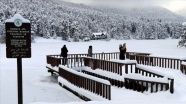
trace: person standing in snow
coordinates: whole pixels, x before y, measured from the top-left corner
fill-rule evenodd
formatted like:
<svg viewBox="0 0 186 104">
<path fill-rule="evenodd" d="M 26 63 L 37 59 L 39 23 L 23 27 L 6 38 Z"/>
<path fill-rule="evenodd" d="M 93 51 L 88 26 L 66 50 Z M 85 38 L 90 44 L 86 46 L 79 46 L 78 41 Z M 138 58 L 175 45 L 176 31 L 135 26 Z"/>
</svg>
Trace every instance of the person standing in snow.
<svg viewBox="0 0 186 104">
<path fill-rule="evenodd" d="M 88 51 L 88 57 L 92 57 L 92 53 L 93 55 L 92 50 L 92 46 L 90 44 Z"/>
<path fill-rule="evenodd" d="M 120 43 L 119 47 L 119 51 L 120 51 L 119 55 L 119 59 L 122 60 L 123 60 L 123 56 L 122 53 L 123 55 L 122 46 Z"/>
<path fill-rule="evenodd" d="M 124 43 L 122 47 L 123 54 L 123 58 L 125 61 L 125 56 L 127 48 L 126 50 L 126 43 Z"/>
<path fill-rule="evenodd" d="M 125 60 L 126 47 L 126 44 L 124 42 L 123 47 L 120 43 L 119 48 L 120 53 L 119 56 L 120 61 L 121 60 Z"/>
<path fill-rule="evenodd" d="M 67 64 L 67 56 L 68 50 L 65 44 L 61 49 L 61 56 L 63 57 L 62 64 L 63 65 Z"/>
</svg>

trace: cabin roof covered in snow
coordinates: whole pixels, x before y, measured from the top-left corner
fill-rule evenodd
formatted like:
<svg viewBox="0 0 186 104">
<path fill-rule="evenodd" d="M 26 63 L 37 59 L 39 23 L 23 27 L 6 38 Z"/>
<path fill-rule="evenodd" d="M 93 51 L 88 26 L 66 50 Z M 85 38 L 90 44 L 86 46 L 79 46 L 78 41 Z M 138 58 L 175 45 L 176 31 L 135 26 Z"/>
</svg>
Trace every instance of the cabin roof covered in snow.
<svg viewBox="0 0 186 104">
<path fill-rule="evenodd" d="M 17 19 L 19 19 L 24 23 L 30 23 L 30 21 L 29 20 L 24 18 L 19 14 L 15 14 L 12 18 L 5 20 L 5 24 L 7 22 L 13 22 Z"/>
<path fill-rule="evenodd" d="M 186 26 L 186 22 L 183 22 L 182 25 L 185 26 Z"/>
<path fill-rule="evenodd" d="M 106 32 L 101 32 L 99 33 L 93 33 L 93 35 L 99 35 L 104 34 L 105 36 Z"/>
</svg>

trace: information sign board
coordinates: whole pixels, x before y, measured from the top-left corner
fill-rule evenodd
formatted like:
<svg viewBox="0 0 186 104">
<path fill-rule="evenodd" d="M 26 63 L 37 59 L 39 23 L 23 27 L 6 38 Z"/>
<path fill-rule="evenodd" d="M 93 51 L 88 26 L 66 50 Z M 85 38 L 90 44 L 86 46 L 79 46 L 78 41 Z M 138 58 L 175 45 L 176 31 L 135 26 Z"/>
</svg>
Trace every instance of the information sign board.
<svg viewBox="0 0 186 104">
<path fill-rule="evenodd" d="M 14 22 L 7 22 L 5 23 L 6 35 L 6 54 L 7 58 L 30 58 L 31 56 L 31 28 L 30 23 L 24 23 L 20 20 L 22 19 L 15 19 Z"/>
</svg>

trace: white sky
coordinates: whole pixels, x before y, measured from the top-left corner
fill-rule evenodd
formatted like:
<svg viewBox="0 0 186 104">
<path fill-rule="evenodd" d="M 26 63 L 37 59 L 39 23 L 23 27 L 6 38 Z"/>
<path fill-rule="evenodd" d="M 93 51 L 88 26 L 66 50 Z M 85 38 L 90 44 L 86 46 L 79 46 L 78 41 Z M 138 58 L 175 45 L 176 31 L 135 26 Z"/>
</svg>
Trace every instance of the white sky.
<svg viewBox="0 0 186 104">
<path fill-rule="evenodd" d="M 125 7 L 129 7 L 144 6 L 158 5 L 166 8 L 172 11 L 177 11 L 181 9 L 186 8 L 186 0 L 63 0 L 65 1 L 69 1 L 75 3 L 81 3 L 89 5 L 101 5 L 113 7 L 117 7 L 121 8 Z"/>
</svg>

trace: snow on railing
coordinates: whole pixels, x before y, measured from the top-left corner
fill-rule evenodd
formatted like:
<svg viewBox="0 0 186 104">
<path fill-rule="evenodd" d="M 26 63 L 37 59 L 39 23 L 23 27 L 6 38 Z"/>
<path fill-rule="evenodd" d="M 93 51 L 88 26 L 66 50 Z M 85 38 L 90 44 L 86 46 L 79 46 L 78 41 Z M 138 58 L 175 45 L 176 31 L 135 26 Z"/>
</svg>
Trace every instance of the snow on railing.
<svg viewBox="0 0 186 104">
<path fill-rule="evenodd" d="M 152 66 L 156 66 L 164 68 L 178 69 L 179 71 L 181 63 L 181 62 L 186 60 L 184 59 L 186 58 L 173 58 L 163 57 L 151 56 L 143 55 L 133 54 L 129 54 L 129 59 L 134 60 L 136 60 L 138 64 L 148 65 Z"/>
<path fill-rule="evenodd" d="M 61 64 L 61 60 L 59 56 L 57 55 L 48 55 L 46 56 L 47 62 L 47 64 L 49 64 L 54 67 L 54 66 L 58 66 L 57 67 Z"/>
<path fill-rule="evenodd" d="M 104 60 L 108 60 L 119 59 L 119 52 L 113 52 L 107 53 L 104 52 L 100 53 L 93 53 L 93 57 L 92 58 Z M 47 55 L 47 63 L 52 65 L 53 66 L 60 66 L 58 65 L 62 64 L 63 57 L 58 54 L 54 54 L 56 55 Z M 67 59 L 68 63 L 67 61 L 67 65 L 69 65 L 69 67 L 72 67 L 72 65 L 78 65 L 74 62 L 78 62 L 80 63 L 82 62 L 78 61 L 80 57 L 87 57 L 87 54 L 68 54 Z M 131 52 L 126 52 L 126 57 L 130 57 L 129 54 L 131 55 L 132 54 L 143 55 L 148 56 L 151 54 L 147 53 Z"/>
<path fill-rule="evenodd" d="M 173 93 L 174 91 L 174 77 L 170 75 L 165 74 L 151 69 L 149 68 L 144 67 L 141 65 L 137 65 L 136 68 L 135 72 L 136 74 L 140 74 L 147 77 L 153 77 L 155 79 L 162 78 L 167 78 L 167 79 L 169 82 L 167 89 L 171 88 L 170 89 L 170 92 Z M 154 80 L 152 81 L 155 82 Z M 158 82 L 157 83 L 158 85 Z"/>
<path fill-rule="evenodd" d="M 89 57 L 85 57 L 84 60 L 84 65 L 90 67 L 94 70 L 95 69 L 100 69 L 111 72 L 121 75 L 122 75 L 123 71 L 122 71 L 122 67 L 125 66 L 125 71 L 124 71 L 127 75 L 129 69 L 127 68 L 130 67 L 132 71 L 133 66 L 137 65 L 136 64 L 136 61 L 130 60 L 132 61 L 128 60 L 128 61 L 123 60 L 123 62 L 119 62 L 115 60 L 114 61 L 110 60 L 112 61 L 97 59 Z"/>
<path fill-rule="evenodd" d="M 168 85 L 168 78 L 166 77 L 160 78 L 162 77 L 157 78 L 151 77 L 143 76 L 140 74 L 136 74 L 132 73 L 130 74 L 126 74 L 125 77 L 126 78 L 130 79 L 128 78 L 132 79 L 137 80 L 143 80 L 151 82 L 156 82 L 163 83 L 167 83 Z"/>
<path fill-rule="evenodd" d="M 84 89 L 85 88 L 79 87 L 78 87 L 65 79 L 61 77 L 58 77 L 58 81 L 59 85 L 60 85 L 65 88 L 69 88 L 73 90 L 74 92 L 78 93 L 80 97 L 86 99 L 86 101 L 88 97 L 88 100 L 100 101 L 98 100 L 102 101 L 107 99 L 101 97 L 96 94 Z M 87 98 L 84 98 L 85 97 Z"/>
<path fill-rule="evenodd" d="M 166 82 L 166 78 L 161 78 L 160 80 L 162 81 L 158 81 L 159 77 L 157 80 L 154 80 L 154 78 L 143 77 L 138 75 L 139 76 L 135 75 L 131 75 L 129 74 L 124 78 L 125 80 L 125 88 L 128 89 L 133 89 L 134 91 L 138 90 L 136 91 L 141 91 L 143 93 L 144 91 L 148 91 L 150 89 L 151 94 L 153 92 L 155 92 L 164 90 L 168 90 L 169 88 L 169 84 L 170 83 Z M 172 91 L 171 93 L 173 93 Z"/>
<path fill-rule="evenodd" d="M 178 60 L 176 59 L 164 58 L 148 56 L 151 54 L 145 53 L 133 53 L 128 52 L 127 54 L 129 58 L 134 59 L 136 60 L 113 60 L 116 59 L 111 57 L 114 55 L 118 56 L 118 53 L 107 54 L 103 53 L 95 54 L 93 54 L 98 56 L 94 57 L 86 57 L 85 58 L 86 54 L 82 54 L 78 56 L 77 54 L 73 55 L 71 53 L 70 58 L 67 58 L 67 65 L 65 66 L 69 66 L 69 63 L 71 64 L 70 66 L 76 66 L 77 61 L 79 66 L 80 62 L 82 68 L 82 65 L 91 67 L 91 68 L 95 70 L 84 70 L 84 72 L 90 75 L 93 75 L 99 78 L 96 80 L 96 78 L 92 77 L 92 78 L 88 77 L 84 74 L 81 75 L 84 76 L 89 80 L 93 78 L 96 81 L 100 81 L 99 77 L 100 78 L 110 80 L 109 84 L 116 85 L 119 87 L 123 87 L 125 84 L 127 88 L 130 81 L 142 81 L 139 83 L 150 83 L 152 86 L 155 82 L 157 84 L 156 85 L 160 84 L 161 86 L 165 85 L 167 91 L 169 88 L 169 82 L 170 84 L 170 92 L 173 93 L 174 80 L 172 76 L 167 76 L 164 74 L 157 71 L 151 70 L 147 68 L 143 67 L 139 65 L 138 64 L 136 68 L 136 63 L 138 63 L 146 65 L 158 65 L 161 67 L 165 67 L 169 66 L 169 61 L 171 64 L 176 63 L 171 60 Z M 51 66 L 59 66 L 64 69 L 63 71 L 70 73 L 72 74 L 67 77 L 71 79 L 73 79 L 69 77 L 74 77 L 75 79 L 71 80 L 76 84 L 78 84 L 76 78 L 78 76 L 80 76 L 73 73 L 77 71 L 72 71 L 64 66 L 60 66 L 64 58 L 58 55 L 48 55 L 47 58 L 47 62 L 48 64 L 52 63 Z M 139 74 L 136 80 L 135 77 L 131 77 L 137 75 L 128 76 L 135 72 L 135 73 L 140 74 L 144 75 L 142 76 L 144 77 L 139 77 Z M 125 75 L 126 75 L 125 80 L 123 80 L 121 75 Z M 109 56 L 111 58 L 103 58 L 103 55 Z M 159 79 L 166 79 L 166 81 L 159 81 Z M 122 67 L 124 67 L 124 73 L 122 74 Z M 127 70 L 132 70 L 130 71 L 132 72 L 127 75 L 129 71 Z M 135 69 L 133 71 L 133 65 L 135 65 Z M 113 59 L 109 61 L 104 59 Z M 110 79 L 107 75 L 112 76 Z M 184 63 L 182 59 L 180 62 Z M 171 80 L 170 81 L 166 83 L 167 80 Z M 48 59 L 48 58 L 54 58 L 49 60 Z M 173 65 L 174 67 L 179 65 Z M 117 77 L 119 73 L 120 77 Z M 152 74 L 153 78 L 150 78 Z M 156 88 L 156 92 L 157 90 L 159 88 Z M 90 89 L 92 90 L 90 91 L 94 90 L 96 89 Z M 96 57 L 98 58 L 100 59 L 96 59 Z M 162 91 L 163 87 L 161 87 Z M 66 76 L 65 74 L 62 75 Z M 127 81 L 127 83 L 124 82 Z M 172 64 L 171 67 L 172 69 Z M 96 85 L 91 85 L 94 86 Z"/>
<path fill-rule="evenodd" d="M 110 82 L 107 80 L 102 79 L 95 77 L 79 72 L 76 71 L 66 67 L 67 66 L 60 65 L 59 68 L 59 76 L 65 79 L 72 84 L 73 84 L 78 87 L 83 88 L 84 88 L 84 89 L 106 98 L 107 99 L 111 100 L 111 89 Z M 62 82 L 61 82 L 62 84 L 64 83 Z M 69 87 L 71 86 L 66 86 Z M 82 94 L 81 92 L 80 94 Z"/>
<path fill-rule="evenodd" d="M 151 53 L 147 53 L 135 52 L 126 52 L 126 57 L 127 59 L 131 59 L 132 57 L 132 55 L 138 55 L 145 56 L 149 56 L 150 54 Z"/>
<path fill-rule="evenodd" d="M 186 62 L 183 62 L 180 64 L 185 65 L 186 65 Z"/>
<path fill-rule="evenodd" d="M 78 72 L 67 67 L 62 65 L 60 65 L 59 68 L 59 70 L 63 69 L 61 70 L 66 70 L 66 71 L 71 73 L 74 74 L 85 77 L 85 78 L 97 81 L 98 82 L 108 85 L 110 85 L 110 82 L 109 81 L 98 78 L 88 75 Z"/>
<path fill-rule="evenodd" d="M 145 75 L 146 73 L 146 77 L 148 73 L 149 77 L 151 77 L 151 75 L 155 77 L 155 76 L 159 77 L 163 77 L 166 76 L 172 79 L 175 78 L 173 76 L 165 74 L 159 71 L 153 70 L 150 68 L 144 67 L 146 66 L 141 65 L 137 64 L 139 65 L 136 65 L 136 69 L 135 73 L 141 73 Z"/>
<path fill-rule="evenodd" d="M 82 72 L 89 75 L 97 77 L 103 79 L 110 81 L 111 84 L 119 87 L 123 87 L 124 85 L 124 76 L 121 76 L 115 73 L 107 71 L 101 69 L 97 69 L 93 70 L 89 67 L 83 67 Z"/>
<path fill-rule="evenodd" d="M 182 73 L 186 74 L 186 62 L 182 62 L 180 67 L 182 68 L 180 69 Z"/>
</svg>

